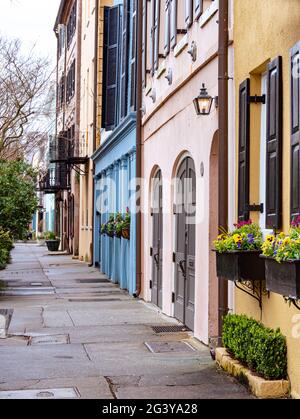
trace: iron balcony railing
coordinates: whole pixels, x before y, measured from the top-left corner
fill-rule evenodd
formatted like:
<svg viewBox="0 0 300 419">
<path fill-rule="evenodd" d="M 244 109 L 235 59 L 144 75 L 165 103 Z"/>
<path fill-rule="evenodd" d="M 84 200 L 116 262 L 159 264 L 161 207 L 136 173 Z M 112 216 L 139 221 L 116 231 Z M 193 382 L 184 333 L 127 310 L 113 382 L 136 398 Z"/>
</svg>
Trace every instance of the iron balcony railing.
<svg viewBox="0 0 300 419">
<path fill-rule="evenodd" d="M 50 163 L 63 163 L 69 166 L 83 164 L 87 163 L 88 159 L 86 156 L 82 156 L 79 149 L 79 142 L 73 138 L 68 135 L 63 135 L 61 134 L 55 139 L 50 143 L 49 150 L 49 157 Z"/>
<path fill-rule="evenodd" d="M 51 194 L 70 189 L 70 171 L 66 163 L 54 163 L 56 164 L 51 164 L 51 166 L 46 174 L 39 182 L 38 190 L 46 194 Z"/>
</svg>

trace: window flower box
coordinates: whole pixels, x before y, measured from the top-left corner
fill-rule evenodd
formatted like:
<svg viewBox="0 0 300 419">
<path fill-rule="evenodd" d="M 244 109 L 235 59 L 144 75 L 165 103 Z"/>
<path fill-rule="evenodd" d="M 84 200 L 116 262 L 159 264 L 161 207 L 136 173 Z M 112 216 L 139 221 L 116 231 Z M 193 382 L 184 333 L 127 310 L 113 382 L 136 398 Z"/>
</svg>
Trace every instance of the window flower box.
<svg viewBox="0 0 300 419">
<path fill-rule="evenodd" d="M 260 227 L 250 220 L 248 221 L 243 221 L 235 224 L 235 229 L 231 232 L 224 231 L 214 242 L 216 258 L 217 277 L 236 282 L 251 281 L 261 281 L 265 279 L 265 269 L 264 264 L 260 257 L 262 252 L 261 248 L 262 244 L 262 233 Z"/>
<path fill-rule="evenodd" d="M 293 300 L 300 300 L 300 260 L 296 260 L 286 261 L 279 263 L 273 258 L 267 257 L 262 256 L 261 259 L 265 261 L 266 281 L 266 286 L 267 290 L 272 292 L 292 299 Z"/>
<path fill-rule="evenodd" d="M 216 252 L 217 272 L 217 277 L 232 281 L 263 281 L 265 278 L 265 266 L 264 262 L 260 257 L 262 251 L 256 250 L 258 251 L 236 251 L 221 253 Z"/>
<path fill-rule="evenodd" d="M 288 235 L 285 235 L 283 232 L 278 235 L 268 235 L 262 247 L 263 253 L 262 259 L 265 261 L 266 275 L 266 284 L 267 290 L 276 293 L 294 301 L 296 300 L 300 300 L 300 217 L 299 217 L 293 221 Z"/>
</svg>

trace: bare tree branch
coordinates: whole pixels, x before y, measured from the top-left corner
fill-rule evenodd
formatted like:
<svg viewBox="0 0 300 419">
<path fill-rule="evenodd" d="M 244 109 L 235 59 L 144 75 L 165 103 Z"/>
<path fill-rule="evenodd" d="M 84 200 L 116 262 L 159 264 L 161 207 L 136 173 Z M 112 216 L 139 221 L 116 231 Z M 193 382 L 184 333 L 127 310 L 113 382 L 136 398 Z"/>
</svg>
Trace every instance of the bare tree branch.
<svg viewBox="0 0 300 419">
<path fill-rule="evenodd" d="M 53 74 L 50 70 L 49 63 L 46 59 L 35 56 L 32 50 L 28 56 L 24 56 L 21 51 L 21 44 L 19 40 L 9 40 L 0 36 L 0 159 L 9 159 L 24 156 L 28 150 L 32 151 L 39 143 L 41 134 L 37 135 L 33 135 L 33 130 L 32 126 L 37 123 L 40 119 L 46 120 L 53 117 L 52 111 L 55 98 L 54 87 L 51 81 Z"/>
</svg>

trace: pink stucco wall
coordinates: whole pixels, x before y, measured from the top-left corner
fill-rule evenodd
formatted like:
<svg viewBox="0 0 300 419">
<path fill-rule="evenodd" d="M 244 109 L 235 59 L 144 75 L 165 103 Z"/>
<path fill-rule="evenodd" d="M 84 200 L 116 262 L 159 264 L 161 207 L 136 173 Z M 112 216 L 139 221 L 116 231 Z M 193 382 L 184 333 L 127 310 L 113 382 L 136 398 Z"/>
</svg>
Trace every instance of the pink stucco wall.
<svg viewBox="0 0 300 419">
<path fill-rule="evenodd" d="M 151 179 L 157 166 L 161 169 L 163 182 L 163 203 L 164 207 L 163 224 L 163 313 L 173 317 L 174 311 L 171 296 L 174 290 L 175 276 L 172 254 L 175 246 L 175 231 L 173 209 L 174 198 L 171 184 L 181 160 L 188 155 L 192 157 L 195 164 L 197 183 L 196 265 L 195 296 L 195 337 L 208 344 L 209 330 L 209 295 L 213 298 L 217 298 L 217 279 L 209 285 L 209 268 L 212 243 L 209 237 L 210 213 L 216 209 L 210 207 L 210 184 L 217 189 L 217 184 L 210 177 L 210 161 L 212 141 L 218 129 L 218 110 L 213 106 L 210 116 L 196 116 L 192 100 L 198 95 L 202 83 L 206 84 L 210 95 L 218 96 L 218 63 L 217 54 L 218 24 L 218 12 L 201 28 L 198 22 L 187 33 L 189 46 L 192 40 L 196 41 L 198 48 L 197 61 L 193 63 L 186 47 L 177 58 L 171 53 L 166 63 L 166 68 L 172 68 L 174 81 L 170 87 L 164 77 L 148 79 L 156 93 L 157 98 L 155 104 L 145 93 L 144 98 L 146 113 L 143 122 L 143 176 L 145 180 L 145 186 L 142 198 L 143 218 L 143 297 L 146 301 L 151 301 L 151 292 L 149 285 L 152 273 L 152 260 L 148 251 L 152 245 L 152 219 L 149 214 L 152 204 Z M 229 143 L 230 195 L 234 196 L 234 109 L 232 103 L 234 96 L 233 83 L 229 83 L 230 99 Z M 230 73 L 232 74 L 233 53 L 230 46 Z M 231 224 L 233 222 L 234 210 L 232 204 L 229 208 Z M 200 164 L 204 163 L 204 176 L 201 177 Z"/>
</svg>

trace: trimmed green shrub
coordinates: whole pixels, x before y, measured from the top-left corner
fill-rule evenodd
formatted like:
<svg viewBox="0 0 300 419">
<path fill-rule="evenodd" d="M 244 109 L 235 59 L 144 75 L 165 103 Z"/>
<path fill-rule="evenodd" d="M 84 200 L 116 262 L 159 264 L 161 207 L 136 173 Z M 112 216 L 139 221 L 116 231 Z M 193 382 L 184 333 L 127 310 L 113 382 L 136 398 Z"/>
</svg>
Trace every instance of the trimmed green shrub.
<svg viewBox="0 0 300 419">
<path fill-rule="evenodd" d="M 0 269 L 4 269 L 9 262 L 10 256 L 10 251 L 12 250 L 13 246 L 13 240 L 9 232 L 4 231 L 1 227 L 0 229 Z"/>
<path fill-rule="evenodd" d="M 5 268 L 7 264 L 9 261 L 9 251 L 7 249 L 1 248 L 0 249 L 0 270 Z"/>
<path fill-rule="evenodd" d="M 9 232 L 4 231 L 0 226 L 0 248 L 3 248 L 9 251 L 11 251 L 13 247 L 13 240 Z"/>
<path fill-rule="evenodd" d="M 280 329 L 275 330 L 266 327 L 261 323 L 244 315 L 228 315 L 224 318 L 223 335 L 223 344 L 234 356 L 234 357 L 265 378 L 271 380 L 286 379 L 287 375 L 287 347 L 285 337 L 281 334 Z"/>
</svg>

